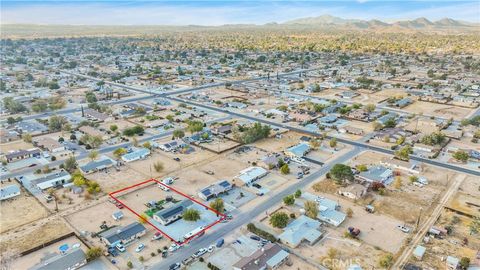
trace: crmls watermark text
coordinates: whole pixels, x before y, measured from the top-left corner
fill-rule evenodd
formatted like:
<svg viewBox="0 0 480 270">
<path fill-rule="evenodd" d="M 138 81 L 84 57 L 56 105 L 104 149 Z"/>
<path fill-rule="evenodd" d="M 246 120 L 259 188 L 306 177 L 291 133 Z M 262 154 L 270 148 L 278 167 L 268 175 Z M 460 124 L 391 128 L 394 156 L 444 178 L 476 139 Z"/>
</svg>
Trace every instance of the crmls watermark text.
<svg viewBox="0 0 480 270">
<path fill-rule="evenodd" d="M 327 266 L 333 268 L 347 269 L 350 266 L 355 264 L 360 265 L 360 260 L 356 258 L 354 259 L 335 259 L 325 258 L 320 261 L 320 262 L 322 265 Z"/>
</svg>

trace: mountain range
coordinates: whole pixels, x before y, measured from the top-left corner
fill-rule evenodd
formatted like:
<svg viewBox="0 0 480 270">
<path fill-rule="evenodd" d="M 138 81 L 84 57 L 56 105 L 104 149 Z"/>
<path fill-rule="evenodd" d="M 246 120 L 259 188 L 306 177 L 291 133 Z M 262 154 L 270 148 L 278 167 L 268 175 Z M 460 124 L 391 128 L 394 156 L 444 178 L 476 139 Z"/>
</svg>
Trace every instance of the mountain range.
<svg viewBox="0 0 480 270">
<path fill-rule="evenodd" d="M 379 20 L 371 20 L 345 19 L 329 15 L 323 15 L 321 16 L 296 19 L 282 23 L 282 25 L 296 26 L 325 27 L 336 27 L 354 29 L 401 29 L 422 30 L 461 29 L 480 30 L 480 25 L 473 23 L 456 20 L 450 18 L 446 18 L 436 21 L 431 21 L 423 17 L 412 20 L 408 20 L 392 22 L 387 23 Z"/>
</svg>

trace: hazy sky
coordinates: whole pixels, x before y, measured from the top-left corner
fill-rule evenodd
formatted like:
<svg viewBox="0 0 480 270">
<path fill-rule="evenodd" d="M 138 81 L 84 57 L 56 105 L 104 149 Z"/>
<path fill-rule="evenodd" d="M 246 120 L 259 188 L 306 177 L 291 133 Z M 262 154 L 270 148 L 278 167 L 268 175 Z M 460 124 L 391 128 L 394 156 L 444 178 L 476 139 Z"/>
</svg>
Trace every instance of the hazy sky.
<svg viewBox="0 0 480 270">
<path fill-rule="evenodd" d="M 1 1 L 1 23 L 10 23 L 108 25 L 214 25 L 248 23 L 261 24 L 272 22 L 282 22 L 298 18 L 318 16 L 328 14 L 344 18 L 367 19 L 377 19 L 388 21 L 425 17 L 431 20 L 436 20 L 446 17 L 474 22 L 480 22 L 480 0 L 474 1 L 430 1 L 426 0 L 412 1 L 391 1 L 365 0 L 349 1 L 345 0 L 329 1 L 318 0 L 302 1 L 270 1 L 266 0 L 248 1 L 237 0 L 211 1 L 137 1 L 133 0 L 127 1 L 110 0 L 98 1 L 44 1 Z"/>
</svg>

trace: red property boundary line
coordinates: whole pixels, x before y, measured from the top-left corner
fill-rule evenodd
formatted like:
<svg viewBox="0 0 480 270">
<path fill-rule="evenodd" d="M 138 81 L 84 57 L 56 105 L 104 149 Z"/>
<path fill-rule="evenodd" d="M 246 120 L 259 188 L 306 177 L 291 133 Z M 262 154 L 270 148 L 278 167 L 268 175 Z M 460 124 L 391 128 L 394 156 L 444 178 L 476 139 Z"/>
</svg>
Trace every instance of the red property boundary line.
<svg viewBox="0 0 480 270">
<path fill-rule="evenodd" d="M 194 239 L 198 236 L 202 234 L 207 230 L 225 219 L 226 215 L 217 211 L 214 209 L 181 192 L 176 189 L 161 182 L 153 178 L 148 180 L 126 187 L 116 191 L 109 193 L 109 196 L 115 200 L 115 201 L 123 206 L 138 217 L 144 220 L 148 224 L 154 228 L 163 235 L 173 242 L 178 245 L 182 245 L 188 243 Z M 187 239 L 182 242 L 177 241 L 149 221 L 144 219 L 142 216 L 116 197 L 114 195 L 119 193 L 139 186 L 144 185 L 151 182 L 155 182 L 160 185 L 164 186 L 176 193 L 200 205 L 213 212 L 221 218 L 206 227 L 194 235 Z"/>
</svg>

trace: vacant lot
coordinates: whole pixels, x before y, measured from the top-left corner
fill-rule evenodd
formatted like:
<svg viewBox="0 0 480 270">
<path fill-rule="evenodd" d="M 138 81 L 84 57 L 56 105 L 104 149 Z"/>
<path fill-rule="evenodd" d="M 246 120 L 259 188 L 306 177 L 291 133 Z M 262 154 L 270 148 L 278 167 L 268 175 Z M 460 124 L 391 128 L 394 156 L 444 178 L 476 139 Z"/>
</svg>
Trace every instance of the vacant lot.
<svg viewBox="0 0 480 270">
<path fill-rule="evenodd" d="M 432 115 L 438 117 L 458 119 L 465 118 L 472 110 L 472 109 L 454 106 L 450 105 L 439 104 L 428 102 L 418 101 L 404 108 L 404 110 L 408 111 L 412 113 L 428 115 Z"/>
<path fill-rule="evenodd" d="M 7 200 L 0 203 L 0 233 L 34 221 L 47 216 L 48 213 L 46 209 L 40 205 L 38 201 L 33 197 L 27 194 L 25 190 L 21 190 L 21 195 Z"/>
</svg>

